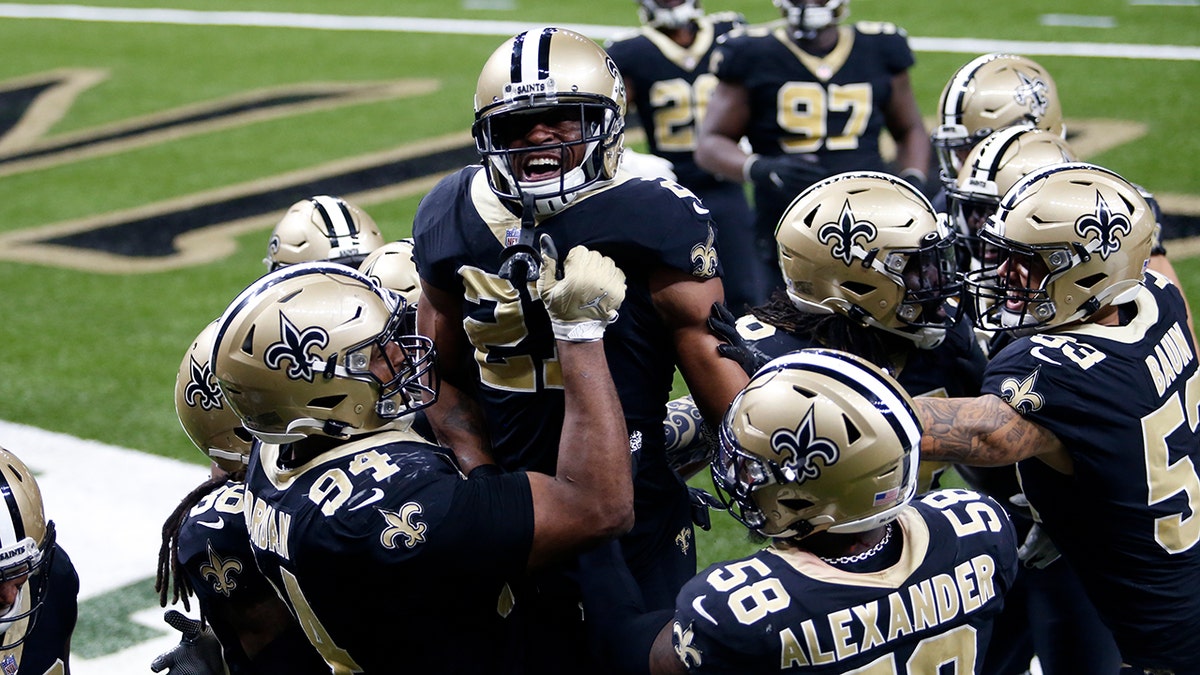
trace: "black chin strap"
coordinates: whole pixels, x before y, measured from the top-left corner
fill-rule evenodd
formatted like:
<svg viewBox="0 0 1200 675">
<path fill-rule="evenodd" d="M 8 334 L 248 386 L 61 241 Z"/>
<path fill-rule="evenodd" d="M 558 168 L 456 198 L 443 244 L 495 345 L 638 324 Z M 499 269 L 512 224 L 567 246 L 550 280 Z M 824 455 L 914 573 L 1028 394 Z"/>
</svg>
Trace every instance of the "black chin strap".
<svg viewBox="0 0 1200 675">
<path fill-rule="evenodd" d="M 517 242 L 505 247 L 500 254 L 501 265 L 498 273 L 500 277 L 514 283 L 536 281 L 540 274 L 541 256 L 534 244 L 535 240 L 535 196 L 527 192 L 521 192 L 522 203 L 521 224 Z"/>
</svg>

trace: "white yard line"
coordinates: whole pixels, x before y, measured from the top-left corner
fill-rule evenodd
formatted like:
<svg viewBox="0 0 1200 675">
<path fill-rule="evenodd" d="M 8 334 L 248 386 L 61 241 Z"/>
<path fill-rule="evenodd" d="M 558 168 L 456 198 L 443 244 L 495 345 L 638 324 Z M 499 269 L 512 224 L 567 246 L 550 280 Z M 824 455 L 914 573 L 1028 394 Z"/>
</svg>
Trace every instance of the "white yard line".
<svg viewBox="0 0 1200 675">
<path fill-rule="evenodd" d="M 79 5 L 40 5 L 0 3 L 0 17 L 103 22 L 294 28 L 321 30 L 401 32 L 472 35 L 510 36 L 537 24 L 527 22 L 441 19 L 385 16 L 353 16 L 318 14 L 239 11 L 207 11 L 83 6 Z M 910 43 L 916 51 L 972 54 L 1003 51 L 1032 55 L 1047 55 L 1168 60 L 1200 60 L 1200 47 L 1170 45 L 1119 44 L 1083 42 L 1046 42 L 944 38 L 910 37 Z M 561 25 L 598 39 L 604 39 L 629 30 L 629 26 L 611 26 L 567 23 Z"/>
</svg>

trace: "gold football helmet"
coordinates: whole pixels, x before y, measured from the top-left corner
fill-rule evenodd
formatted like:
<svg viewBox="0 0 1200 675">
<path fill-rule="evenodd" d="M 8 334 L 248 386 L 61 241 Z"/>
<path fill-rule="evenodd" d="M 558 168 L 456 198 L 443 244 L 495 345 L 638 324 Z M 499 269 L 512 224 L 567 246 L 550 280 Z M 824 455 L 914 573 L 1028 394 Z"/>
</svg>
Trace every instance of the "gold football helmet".
<svg viewBox="0 0 1200 675">
<path fill-rule="evenodd" d="M 826 530 L 837 533 L 868 531 L 893 519 L 916 494 L 921 427 L 910 397 L 894 379 L 868 361 L 845 352 L 823 349 L 805 349 L 777 358 L 759 370 L 732 402 L 720 427 L 718 452 L 711 465 L 714 487 L 731 514 L 750 529 L 770 538 L 801 538 Z"/>
<path fill-rule="evenodd" d="M 638 7 L 639 18 L 643 24 L 654 28 L 670 30 L 683 27 L 704 15 L 700 0 L 634 0 Z"/>
<path fill-rule="evenodd" d="M 330 263 L 300 263 L 265 275 L 242 292 L 221 316 L 213 349 L 213 373 L 226 399 L 250 432 L 265 442 L 282 445 L 314 434 L 340 438 L 382 429 L 392 421 L 433 404 L 437 391 L 434 345 L 427 337 L 401 333 L 407 308 L 403 298 L 376 285 L 356 270 Z"/>
<path fill-rule="evenodd" d="M 989 330 L 1044 328 L 1085 320 L 1103 307 L 1130 301 L 1140 287 L 1151 251 L 1156 225 L 1152 210 L 1138 190 L 1113 171 L 1085 163 L 1066 163 L 1040 168 L 1022 178 L 1002 197 L 997 213 L 989 219 L 980 233 L 985 264 L 966 276 L 966 292 L 974 303 L 976 325 Z"/>
<path fill-rule="evenodd" d="M 831 25 L 838 25 L 850 15 L 849 0 L 828 0 L 824 3 L 811 5 L 803 0 L 773 0 L 775 6 L 781 9 L 792 35 L 796 39 L 812 39 L 818 31 Z"/>
<path fill-rule="evenodd" d="M 175 407 L 181 425 L 191 441 L 225 472 L 232 473 L 245 468 L 250 455 L 253 438 L 243 426 L 239 417 L 226 403 L 212 372 L 211 359 L 218 323 L 214 321 L 206 326 L 192 343 L 181 362 L 175 385 Z"/>
<path fill-rule="evenodd" d="M 338 197 L 320 195 L 294 203 L 276 225 L 269 241 L 267 255 L 264 261 L 269 272 L 282 266 L 311 261 L 329 261 L 357 268 L 367 254 L 385 243 L 376 222 L 362 210 Z"/>
<path fill-rule="evenodd" d="M 938 105 L 938 125 L 931 135 L 937 153 L 943 182 L 952 183 L 961 167 L 965 153 L 994 131 L 1017 124 L 1029 124 L 1065 138 L 1062 110 L 1054 80 L 1042 66 L 1027 57 L 1010 54 L 993 53 L 978 57 L 958 69 L 944 87 Z"/>
<path fill-rule="evenodd" d="M 10 649 L 22 643 L 32 631 L 45 597 L 55 544 L 54 522 L 45 520 L 42 496 L 38 485 L 32 473 L 22 461 L 4 448 L 0 448 L 0 496 L 6 508 L 0 508 L 0 582 L 40 575 L 48 577 L 37 584 L 26 583 L 22 586 L 15 603 L 6 613 L 0 616 L 0 650 Z M 28 619 L 23 629 L 17 627 L 17 622 Z"/>
<path fill-rule="evenodd" d="M 622 151 L 626 97 L 623 80 L 614 62 L 600 46 L 582 34 L 561 28 L 545 27 L 520 33 L 503 44 L 487 60 L 479 77 L 474 100 L 475 116 L 472 132 L 492 189 L 501 199 L 520 205 L 529 198 L 537 215 L 548 215 L 568 206 L 582 191 L 612 179 L 616 173 Z M 511 143 L 528 132 L 534 115 L 555 120 L 580 120 L 582 132 L 578 140 L 532 147 L 513 148 Z M 524 153 L 558 151 L 556 176 L 536 180 L 519 180 L 513 169 Z M 582 162 L 571 167 L 571 147 L 584 145 Z"/>
<path fill-rule="evenodd" d="M 944 218 L 935 213 L 928 200 L 908 182 L 881 172 L 851 172 L 834 176 L 808 188 L 795 199 L 782 216 L 776 234 L 780 264 L 789 297 L 798 308 L 813 313 L 840 313 L 860 322 L 907 338 L 927 350 L 940 344 L 951 321 L 944 308 L 945 301 L 958 296 L 961 286 L 956 275 L 954 238 Z"/>
<path fill-rule="evenodd" d="M 417 304 L 421 295 L 420 280 L 414 256 L 414 243 L 412 239 L 402 239 L 384 245 L 370 252 L 358 270 L 378 285 L 401 295 L 412 310 Z"/>
<path fill-rule="evenodd" d="M 959 239 L 968 249 L 977 262 L 982 259 L 977 234 L 987 218 L 994 214 L 1001 198 L 1018 180 L 1033 171 L 1048 165 L 1078 161 L 1078 157 L 1063 138 L 1056 134 L 1025 125 L 1017 125 L 994 132 L 971 150 L 953 186 L 947 188 L 947 201 L 950 213 L 957 227 Z"/>
</svg>

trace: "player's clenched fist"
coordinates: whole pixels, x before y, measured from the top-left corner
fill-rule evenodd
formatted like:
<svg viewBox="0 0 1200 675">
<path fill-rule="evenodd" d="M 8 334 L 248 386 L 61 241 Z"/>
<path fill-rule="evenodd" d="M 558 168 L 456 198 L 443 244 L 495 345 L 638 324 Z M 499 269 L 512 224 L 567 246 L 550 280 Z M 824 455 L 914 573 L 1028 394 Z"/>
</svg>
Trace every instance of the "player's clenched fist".
<svg viewBox="0 0 1200 675">
<path fill-rule="evenodd" d="M 624 300 L 626 289 L 624 272 L 609 258 L 583 246 L 576 246 L 569 251 L 565 259 L 560 264 L 557 251 L 549 235 L 542 234 L 539 241 L 542 257 L 542 269 L 537 284 L 537 291 L 547 309 L 556 339 L 577 342 L 601 340 L 607 325 L 617 320 L 619 307 Z"/>
</svg>

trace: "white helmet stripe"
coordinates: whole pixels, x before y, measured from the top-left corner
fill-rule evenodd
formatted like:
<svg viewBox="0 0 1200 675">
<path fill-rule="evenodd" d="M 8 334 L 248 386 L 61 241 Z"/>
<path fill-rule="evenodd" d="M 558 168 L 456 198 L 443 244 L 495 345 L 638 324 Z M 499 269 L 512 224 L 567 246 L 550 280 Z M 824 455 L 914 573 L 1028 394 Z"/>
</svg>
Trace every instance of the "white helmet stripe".
<svg viewBox="0 0 1200 675">
<path fill-rule="evenodd" d="M 322 217 L 331 246 L 335 248 L 339 246 L 338 237 L 354 237 L 359 233 L 358 228 L 345 202 L 338 198 L 327 196 L 318 196 L 311 199 L 317 213 Z"/>
<path fill-rule="evenodd" d="M 948 86 L 948 99 L 942 112 L 944 116 L 942 124 L 961 124 L 965 98 L 970 91 L 969 86 L 982 66 L 1001 55 L 993 53 L 977 57 L 956 72 Z"/>
<path fill-rule="evenodd" d="M 546 79 L 549 75 L 549 61 L 551 38 L 556 29 L 548 27 L 537 31 L 527 31 L 517 36 L 514 40 L 512 58 L 510 69 L 512 82 L 533 82 Z"/>
<path fill-rule="evenodd" d="M 0 473 L 0 496 L 3 500 L 5 508 L 0 509 L 0 547 L 9 548 L 26 537 L 24 525 L 13 490 L 8 481 L 8 477 Z"/>
</svg>

